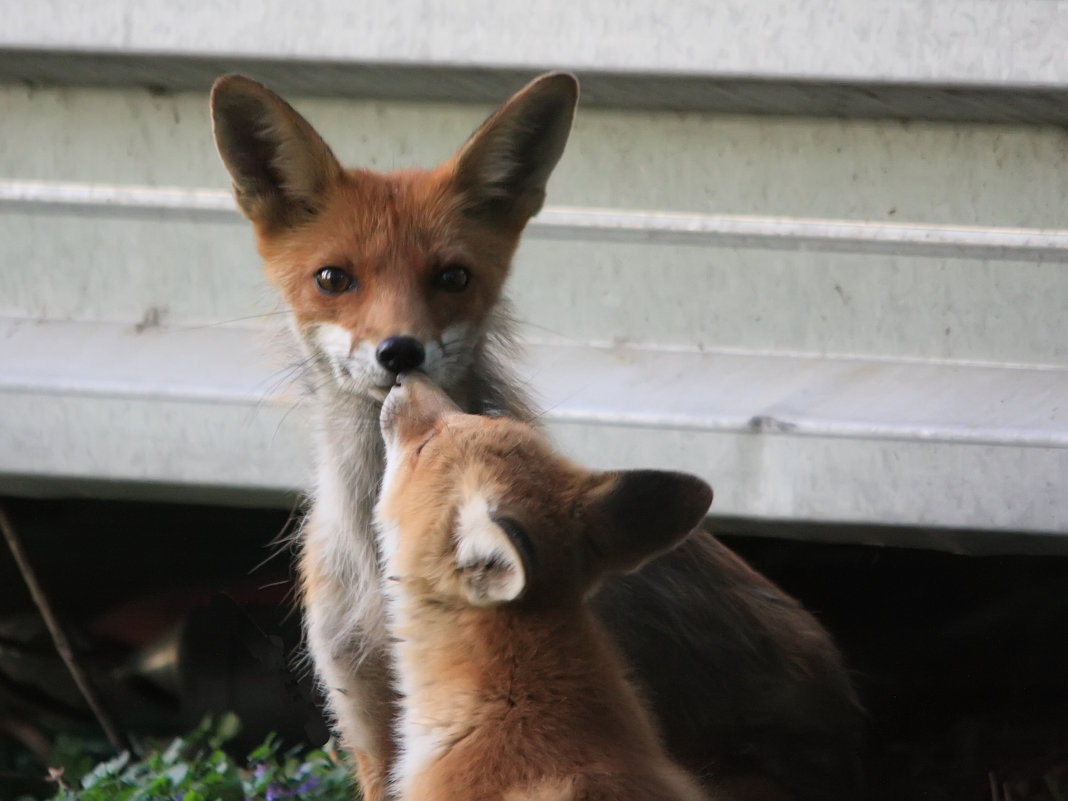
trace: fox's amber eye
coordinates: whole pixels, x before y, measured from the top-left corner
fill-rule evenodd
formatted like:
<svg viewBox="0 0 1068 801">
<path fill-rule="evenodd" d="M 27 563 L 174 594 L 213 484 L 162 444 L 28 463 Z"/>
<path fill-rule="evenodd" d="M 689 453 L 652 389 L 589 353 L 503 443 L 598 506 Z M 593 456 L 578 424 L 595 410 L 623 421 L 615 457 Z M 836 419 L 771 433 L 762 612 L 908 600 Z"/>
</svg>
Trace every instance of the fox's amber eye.
<svg viewBox="0 0 1068 801">
<path fill-rule="evenodd" d="M 354 287 L 355 283 L 349 273 L 338 267 L 328 266 L 322 268 L 315 273 L 315 282 L 320 291 L 328 295 L 340 294 Z"/>
<path fill-rule="evenodd" d="M 441 270 L 434 276 L 433 283 L 434 288 L 449 292 L 458 292 L 462 291 L 467 287 L 470 280 L 470 271 L 464 267 L 456 265 L 450 265 Z"/>
</svg>

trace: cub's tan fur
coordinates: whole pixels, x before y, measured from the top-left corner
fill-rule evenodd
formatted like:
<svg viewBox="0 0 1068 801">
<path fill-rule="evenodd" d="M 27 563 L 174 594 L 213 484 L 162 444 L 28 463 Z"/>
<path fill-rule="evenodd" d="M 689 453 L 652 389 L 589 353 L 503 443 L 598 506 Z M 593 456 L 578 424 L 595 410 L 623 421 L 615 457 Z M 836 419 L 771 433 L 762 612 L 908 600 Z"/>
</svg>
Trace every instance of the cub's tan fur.
<svg viewBox="0 0 1068 801">
<path fill-rule="evenodd" d="M 585 596 L 605 572 L 629 570 L 679 542 L 701 520 L 713 495 L 699 478 L 664 472 L 595 473 L 579 468 L 553 453 L 530 427 L 514 421 L 466 415 L 424 377 L 407 374 L 387 398 L 381 415 L 388 460 L 377 519 L 402 701 L 396 781 L 400 801 L 583 799 L 625 801 L 694 800 L 705 798 L 696 781 L 665 755 L 649 716 L 625 678 L 623 660 L 585 604 Z"/>
<path fill-rule="evenodd" d="M 378 422 L 381 400 L 402 367 L 383 353 L 390 343 L 404 342 L 405 366 L 423 369 L 464 411 L 531 418 L 518 384 L 508 374 L 510 343 L 502 289 L 523 228 L 544 201 L 546 183 L 565 146 L 577 98 L 575 78 L 558 72 L 534 80 L 494 113 L 452 157 L 435 168 L 380 173 L 343 167 L 309 123 L 273 92 L 241 75 L 220 78 L 212 92 L 213 131 L 240 207 L 252 222 L 268 275 L 291 309 L 295 332 L 304 352 L 305 380 L 316 433 L 317 466 L 310 507 L 301 535 L 300 575 L 309 653 L 343 742 L 354 752 L 366 798 L 379 801 L 392 758 L 392 682 L 386 652 L 385 613 L 371 515 L 383 471 L 383 448 Z M 797 603 L 753 571 L 714 538 L 702 532 L 630 575 L 607 578 L 591 604 L 635 669 L 635 678 L 649 697 L 671 754 L 694 770 L 775 783 L 803 801 L 853 800 L 857 797 L 862 720 L 847 674 L 827 633 Z"/>
</svg>

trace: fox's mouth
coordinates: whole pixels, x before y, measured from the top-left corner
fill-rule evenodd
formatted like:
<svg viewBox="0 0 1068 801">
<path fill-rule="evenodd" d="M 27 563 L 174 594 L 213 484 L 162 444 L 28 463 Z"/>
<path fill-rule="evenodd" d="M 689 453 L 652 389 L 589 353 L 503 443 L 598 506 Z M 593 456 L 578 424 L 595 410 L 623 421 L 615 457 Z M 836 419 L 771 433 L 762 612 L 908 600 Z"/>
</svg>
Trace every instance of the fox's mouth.
<svg viewBox="0 0 1068 801">
<path fill-rule="evenodd" d="M 395 375 L 382 371 L 377 371 L 382 374 L 373 374 L 361 369 L 353 369 L 352 365 L 339 361 L 333 361 L 332 365 L 335 382 L 339 390 L 349 394 L 368 397 L 377 403 L 382 403 L 395 382 Z"/>
<path fill-rule="evenodd" d="M 383 403 L 394 384 L 393 380 L 382 383 L 358 379 L 350 375 L 345 375 L 338 383 L 338 388 L 342 391 L 352 395 L 365 397 L 378 404 Z"/>
</svg>

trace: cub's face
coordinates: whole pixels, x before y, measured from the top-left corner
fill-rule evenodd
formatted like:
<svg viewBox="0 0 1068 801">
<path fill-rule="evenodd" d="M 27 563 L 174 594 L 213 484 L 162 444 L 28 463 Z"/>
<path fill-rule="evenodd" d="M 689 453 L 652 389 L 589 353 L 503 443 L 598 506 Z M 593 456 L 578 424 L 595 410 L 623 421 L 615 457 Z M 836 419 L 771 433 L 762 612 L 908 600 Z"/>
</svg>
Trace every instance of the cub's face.
<svg viewBox="0 0 1068 801">
<path fill-rule="evenodd" d="M 376 512 L 380 547 L 387 576 L 410 592 L 440 601 L 481 606 L 518 602 L 537 604 L 578 602 L 605 571 L 628 571 L 680 541 L 699 522 L 711 501 L 711 489 L 693 476 L 657 471 L 597 472 L 578 467 L 552 451 L 538 433 L 517 421 L 463 414 L 441 390 L 421 374 L 405 374 L 388 396 L 382 408 L 381 425 L 387 451 L 385 476 Z"/>
<path fill-rule="evenodd" d="M 572 464 L 555 454 L 532 428 L 514 421 L 463 414 L 426 377 L 409 375 L 391 392 L 383 408 L 381 420 L 387 451 L 387 466 L 378 508 L 379 539 L 387 573 L 421 594 L 467 604 L 488 605 L 528 598 L 550 589 L 554 595 L 571 596 L 586 590 L 590 554 L 585 549 L 584 530 L 588 522 L 582 504 L 589 492 L 606 479 Z"/>
</svg>

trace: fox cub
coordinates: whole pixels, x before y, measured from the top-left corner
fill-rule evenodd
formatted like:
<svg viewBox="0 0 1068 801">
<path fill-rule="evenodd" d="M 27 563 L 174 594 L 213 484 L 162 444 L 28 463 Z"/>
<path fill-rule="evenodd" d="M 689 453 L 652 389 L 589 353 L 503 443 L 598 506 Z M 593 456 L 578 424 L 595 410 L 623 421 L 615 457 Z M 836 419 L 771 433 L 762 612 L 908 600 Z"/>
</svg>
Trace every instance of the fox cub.
<svg viewBox="0 0 1068 801">
<path fill-rule="evenodd" d="M 422 369 L 463 411 L 532 419 L 519 382 L 511 376 L 512 360 L 504 291 L 512 259 L 527 221 L 543 206 L 547 183 L 569 137 L 579 89 L 573 76 L 556 72 L 531 81 L 485 121 L 454 155 L 435 167 L 384 172 L 344 168 L 314 128 L 283 99 L 248 77 L 219 78 L 211 94 L 214 135 L 242 212 L 251 220 L 268 276 L 288 306 L 300 345 L 317 458 L 310 505 L 300 536 L 301 593 L 309 654 L 338 731 L 355 758 L 365 799 L 381 801 L 394 757 L 394 701 L 385 610 L 372 516 L 384 468 L 384 448 L 378 424 L 382 400 L 401 371 Z M 649 700 L 671 755 L 696 772 L 769 780 L 800 801 L 855 801 L 864 721 L 847 673 L 828 633 L 802 608 L 706 532 L 697 532 L 678 547 L 629 574 L 608 576 L 590 603 L 635 670 L 634 678 Z"/>
<path fill-rule="evenodd" d="M 386 446 L 386 473 L 376 515 L 401 699 L 398 760 L 393 774 L 400 801 L 512 801 L 541 800 L 686 801 L 706 798 L 696 781 L 667 756 L 636 693 L 626 679 L 622 659 L 585 604 L 585 597 L 605 573 L 628 571 L 680 542 L 701 520 L 712 501 L 712 491 L 702 480 L 687 475 L 652 471 L 597 473 L 579 468 L 555 454 L 529 426 L 513 421 L 465 414 L 424 377 L 409 373 L 401 378 L 382 407 L 381 424 Z"/>
</svg>

